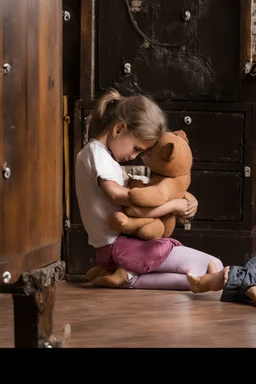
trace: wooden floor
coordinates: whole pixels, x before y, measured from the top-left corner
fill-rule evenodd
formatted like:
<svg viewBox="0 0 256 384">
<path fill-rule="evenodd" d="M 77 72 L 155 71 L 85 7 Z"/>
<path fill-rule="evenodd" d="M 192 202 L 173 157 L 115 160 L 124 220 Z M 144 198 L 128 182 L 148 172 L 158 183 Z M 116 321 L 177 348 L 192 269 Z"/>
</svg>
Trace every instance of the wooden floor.
<svg viewBox="0 0 256 384">
<path fill-rule="evenodd" d="M 224 303 L 219 301 L 221 292 L 214 293 L 194 294 L 190 292 L 167 291 L 131 290 L 103 289 L 86 287 L 82 285 L 68 283 L 64 281 L 58 285 L 54 321 L 54 335 L 59 337 L 65 324 L 70 323 L 72 330 L 71 338 L 68 347 L 72 348 L 81 347 L 91 348 L 104 347 L 171 347 L 175 348 L 186 347 L 215 347 L 256 347 L 256 307 L 242 304 Z M 13 312 L 11 296 L 1 294 L 0 299 L 0 348 L 13 348 Z"/>
</svg>

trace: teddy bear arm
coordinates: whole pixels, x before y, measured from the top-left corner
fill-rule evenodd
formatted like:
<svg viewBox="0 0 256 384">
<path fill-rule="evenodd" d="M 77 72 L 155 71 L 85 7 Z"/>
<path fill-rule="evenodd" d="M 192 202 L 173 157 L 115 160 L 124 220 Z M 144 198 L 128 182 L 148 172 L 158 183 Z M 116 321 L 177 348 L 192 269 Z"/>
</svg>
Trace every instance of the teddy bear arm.
<svg viewBox="0 0 256 384">
<path fill-rule="evenodd" d="M 130 179 L 128 183 L 129 188 L 141 188 L 145 187 L 145 184 L 140 180 L 134 179 Z"/>
<path fill-rule="evenodd" d="M 139 218 L 129 217 L 123 212 L 120 211 L 113 213 L 109 218 L 108 222 L 110 229 L 123 234 L 131 235 L 135 234 L 136 231 L 145 225 L 153 222 L 155 220 L 152 218 Z"/>
</svg>

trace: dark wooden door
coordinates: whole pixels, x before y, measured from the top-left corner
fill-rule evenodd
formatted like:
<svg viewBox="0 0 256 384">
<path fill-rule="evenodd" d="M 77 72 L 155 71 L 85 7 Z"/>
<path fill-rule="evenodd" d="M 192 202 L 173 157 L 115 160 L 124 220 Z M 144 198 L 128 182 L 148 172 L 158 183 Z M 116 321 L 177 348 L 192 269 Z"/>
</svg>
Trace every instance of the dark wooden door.
<svg viewBox="0 0 256 384">
<path fill-rule="evenodd" d="M 95 92 L 101 92 L 112 86 L 125 90 L 143 91 L 150 94 L 160 100 L 211 100 L 238 101 L 239 67 L 240 0 L 146 0 L 142 1 L 122 0 L 98 0 L 96 4 L 96 75 Z M 127 64 L 131 65 L 129 74 L 124 68 Z"/>
<path fill-rule="evenodd" d="M 63 153 L 62 140 L 62 0 L 0 0 L 0 65 L 8 64 L 6 74 L 1 69 L 0 84 L 0 236 L 0 284 L 2 283 L 4 273 L 9 272 L 9 283 L 14 283 L 24 271 L 42 267 L 60 258 L 62 226 L 62 159 Z"/>
</svg>

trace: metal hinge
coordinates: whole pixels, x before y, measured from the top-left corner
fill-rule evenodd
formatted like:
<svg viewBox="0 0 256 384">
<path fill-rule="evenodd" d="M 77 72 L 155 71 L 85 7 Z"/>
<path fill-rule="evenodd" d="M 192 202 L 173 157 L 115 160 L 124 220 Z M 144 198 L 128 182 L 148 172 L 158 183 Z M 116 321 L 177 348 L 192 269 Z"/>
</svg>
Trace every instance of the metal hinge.
<svg viewBox="0 0 256 384">
<path fill-rule="evenodd" d="M 71 228 L 71 223 L 69 219 L 66 219 L 64 223 L 64 228 L 67 230 Z"/>
<path fill-rule="evenodd" d="M 248 62 L 247 64 L 246 62 L 245 69 L 245 74 L 248 74 L 255 78 L 256 76 L 256 63 L 254 62 Z"/>
<path fill-rule="evenodd" d="M 66 22 L 70 20 L 71 19 L 71 15 L 69 11 L 65 10 L 64 9 L 62 13 L 64 21 Z"/>
<path fill-rule="evenodd" d="M 245 166 L 244 169 L 244 176 L 247 178 L 251 177 L 251 168 L 249 166 Z"/>
</svg>

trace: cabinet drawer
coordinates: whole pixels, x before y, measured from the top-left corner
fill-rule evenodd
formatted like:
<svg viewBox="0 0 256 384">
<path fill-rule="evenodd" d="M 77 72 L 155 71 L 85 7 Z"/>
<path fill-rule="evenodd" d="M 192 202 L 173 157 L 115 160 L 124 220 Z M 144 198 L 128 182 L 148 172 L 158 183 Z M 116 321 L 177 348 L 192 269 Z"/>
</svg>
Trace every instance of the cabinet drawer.
<svg viewBox="0 0 256 384">
<path fill-rule="evenodd" d="M 221 221 L 238 222 L 242 220 L 243 206 L 243 176 L 241 172 L 229 171 L 192 171 L 192 180 L 190 190 L 190 192 L 196 196 L 199 202 L 198 211 L 196 215 L 196 220 L 211 221 Z"/>
<path fill-rule="evenodd" d="M 244 138 L 245 118 L 243 112 L 234 113 L 230 112 L 211 112 L 173 111 L 166 111 L 168 118 L 169 128 L 171 131 L 181 129 L 186 132 L 193 154 L 194 161 L 201 162 L 224 163 L 242 163 L 244 154 Z M 188 124 L 185 122 L 191 122 Z"/>
</svg>

